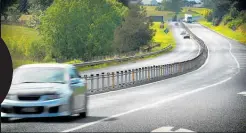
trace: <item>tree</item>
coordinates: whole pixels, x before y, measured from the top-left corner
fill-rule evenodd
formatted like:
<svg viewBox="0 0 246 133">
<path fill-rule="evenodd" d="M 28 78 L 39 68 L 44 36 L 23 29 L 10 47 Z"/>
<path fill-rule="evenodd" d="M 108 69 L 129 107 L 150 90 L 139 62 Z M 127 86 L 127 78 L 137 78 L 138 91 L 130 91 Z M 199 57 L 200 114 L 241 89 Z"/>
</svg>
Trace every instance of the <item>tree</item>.
<svg viewBox="0 0 246 133">
<path fill-rule="evenodd" d="M 30 7 L 31 10 L 39 10 L 43 11 L 47 9 L 53 2 L 55 0 L 29 0 L 28 3 Z"/>
<path fill-rule="evenodd" d="M 127 9 L 120 3 L 115 0 L 55 0 L 53 4 L 45 11 L 45 15 L 41 18 L 40 31 L 44 38 L 44 39 L 50 50 L 49 56 L 62 59 L 81 58 L 88 60 L 92 58 L 93 56 L 106 55 L 113 51 L 112 47 L 112 43 L 114 36 L 114 31 L 116 27 L 120 25 L 123 17 Z"/>
<path fill-rule="evenodd" d="M 21 13 L 26 13 L 28 9 L 28 1 L 26 0 L 19 0 L 19 9 Z"/>
<path fill-rule="evenodd" d="M 128 6 L 129 2 L 129 0 L 117 0 L 125 6 Z"/>
<path fill-rule="evenodd" d="M 153 30 L 150 29 L 151 24 L 150 20 L 146 17 L 146 11 L 138 5 L 132 5 L 129 7 L 129 11 L 128 14 L 125 18 L 125 20 L 122 24 L 122 25 L 117 28 L 115 32 L 114 47 L 116 50 L 116 52 L 124 53 L 125 52 L 134 51 L 139 50 L 141 46 L 148 44 L 149 42 L 152 38 L 154 34 Z"/>
<path fill-rule="evenodd" d="M 182 9 L 181 7 L 183 6 L 183 0 L 163 0 L 161 4 L 163 10 L 167 10 L 172 11 L 176 13 L 180 12 Z"/>
<path fill-rule="evenodd" d="M 17 4 L 17 0 L 1 0 L 1 16 L 5 16 L 4 17 L 6 21 L 8 16 L 7 12 L 8 8 L 14 4 Z"/>
</svg>

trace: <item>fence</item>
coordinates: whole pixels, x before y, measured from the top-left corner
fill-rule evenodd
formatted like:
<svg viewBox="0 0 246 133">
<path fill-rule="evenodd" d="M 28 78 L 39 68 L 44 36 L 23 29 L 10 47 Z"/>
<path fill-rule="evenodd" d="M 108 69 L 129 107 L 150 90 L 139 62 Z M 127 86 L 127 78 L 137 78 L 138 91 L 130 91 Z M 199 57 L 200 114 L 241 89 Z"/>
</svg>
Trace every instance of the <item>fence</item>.
<svg viewBox="0 0 246 133">
<path fill-rule="evenodd" d="M 147 57 L 145 56 L 155 55 L 169 50 L 173 48 L 172 45 L 168 45 L 167 47 L 161 50 L 154 52 L 146 53 L 138 55 L 124 57 L 122 58 L 117 58 L 106 60 L 102 60 L 96 61 L 86 62 L 82 63 L 74 64 L 74 66 L 79 67 L 94 65 L 102 64 L 106 63 L 115 62 L 119 62 L 129 60 L 140 58 Z"/>
<path fill-rule="evenodd" d="M 181 22 L 181 26 L 183 26 L 191 36 L 192 38 L 198 42 L 201 47 L 201 49 L 199 55 L 193 59 L 181 62 L 178 62 L 171 64 L 162 65 L 145 67 L 129 70 L 115 72 L 109 73 L 104 73 L 93 75 L 84 75 L 84 77 L 89 95 L 100 93 L 117 90 L 126 88 L 145 84 L 149 83 L 154 82 L 168 78 L 184 74 L 192 71 L 197 69 L 202 66 L 205 62 L 207 58 L 208 54 L 208 50 L 206 46 L 203 41 L 196 36 L 182 23 Z"/>
</svg>

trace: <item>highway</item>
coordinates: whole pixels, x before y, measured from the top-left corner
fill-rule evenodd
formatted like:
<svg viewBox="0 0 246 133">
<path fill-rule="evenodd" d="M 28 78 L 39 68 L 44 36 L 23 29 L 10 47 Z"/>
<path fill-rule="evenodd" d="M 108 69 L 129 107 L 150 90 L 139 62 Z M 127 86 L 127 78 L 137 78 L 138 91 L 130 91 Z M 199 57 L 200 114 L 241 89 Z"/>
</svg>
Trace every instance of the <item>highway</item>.
<svg viewBox="0 0 246 133">
<path fill-rule="evenodd" d="M 184 61 L 188 59 L 194 58 L 197 54 L 198 55 L 199 50 L 199 46 L 195 41 L 187 39 L 184 40 L 180 34 L 184 29 L 183 28 L 179 26 L 175 26 L 175 24 L 176 23 L 172 22 L 168 24 L 170 26 L 174 36 L 176 43 L 176 48 L 172 51 L 164 54 L 155 58 L 142 60 L 141 61 L 124 63 L 124 64 L 113 66 L 105 68 L 98 69 L 81 72 L 81 75 L 101 74 L 102 72 L 106 73 L 108 72 L 112 72 L 128 70 L 145 67 L 156 65 L 161 65 L 173 63 L 179 61 Z"/>
<path fill-rule="evenodd" d="M 180 76 L 149 84 L 122 90 L 108 93 L 93 95 L 89 97 L 89 118 L 81 119 L 75 116 L 69 119 L 63 119 L 59 118 L 53 119 L 22 119 L 16 120 L 11 123 L 1 124 L 1 131 L 4 132 L 90 132 L 142 132 L 163 131 L 177 131 L 212 132 L 218 131 L 237 132 L 241 132 L 246 131 L 246 88 L 245 90 L 246 83 L 244 80 L 246 77 L 246 46 L 240 44 L 235 41 L 228 39 L 203 27 L 198 24 L 187 24 L 191 31 L 204 41 L 209 50 L 209 57 L 204 65 L 200 69 Z M 174 32 L 178 44 L 176 49 L 181 49 L 180 56 L 174 55 L 170 60 L 171 53 L 168 55 L 163 55 L 163 60 L 159 57 L 153 60 L 161 59 L 158 61 L 152 62 L 151 65 L 159 63 L 166 62 L 180 58 L 189 58 L 198 53 L 192 52 L 186 49 L 196 49 L 191 46 L 194 43 L 186 44 L 182 44 L 181 38 L 176 37 L 181 33 Z M 123 69 L 124 65 L 120 68 L 114 67 L 109 71 Z M 179 53 L 178 50 L 172 54 Z M 107 72 L 107 69 L 102 70 Z M 194 50 L 198 51 L 199 49 Z"/>
</svg>

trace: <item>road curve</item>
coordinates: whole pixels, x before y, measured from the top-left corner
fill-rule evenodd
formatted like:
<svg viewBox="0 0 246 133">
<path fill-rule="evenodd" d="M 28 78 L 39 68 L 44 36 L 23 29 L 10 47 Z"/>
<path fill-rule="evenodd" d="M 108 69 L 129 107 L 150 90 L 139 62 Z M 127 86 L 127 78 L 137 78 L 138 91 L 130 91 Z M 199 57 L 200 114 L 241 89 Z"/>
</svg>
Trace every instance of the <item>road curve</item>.
<svg viewBox="0 0 246 133">
<path fill-rule="evenodd" d="M 199 46 L 195 41 L 187 39 L 183 39 L 181 35 L 180 34 L 182 30 L 185 30 L 180 26 L 175 26 L 175 23 L 173 22 L 169 23 L 169 24 L 173 32 L 174 37 L 176 41 L 176 48 L 172 51 L 152 59 L 147 59 L 135 62 L 131 62 L 124 64 L 113 66 L 105 68 L 98 69 L 81 72 L 81 75 L 100 74 L 103 72 L 105 73 L 109 72 L 124 71 L 126 70 L 139 68 L 156 65 L 162 65 L 171 63 L 179 61 L 184 61 L 195 57 L 199 52 Z"/>
<path fill-rule="evenodd" d="M 246 77 L 246 47 L 234 41 L 226 39 L 226 38 L 203 27 L 198 24 L 188 24 L 189 29 L 203 40 L 208 47 L 209 51 L 209 57 L 204 65 L 199 69 L 190 73 L 150 84 L 140 86 L 118 91 L 95 95 L 89 97 L 89 114 L 88 118 L 82 119 L 75 117 L 68 120 L 66 119 L 22 119 L 14 121 L 14 123 L 1 124 L 1 131 L 4 132 L 59 132 L 63 131 L 80 132 L 150 132 L 161 127 L 165 127 L 161 130 L 169 130 L 167 127 L 175 127 L 171 130 L 177 130 L 181 128 L 198 132 L 221 131 L 237 132 L 246 131 L 246 97 L 237 93 L 246 91 L 244 87 L 246 84 L 243 79 Z"/>
</svg>

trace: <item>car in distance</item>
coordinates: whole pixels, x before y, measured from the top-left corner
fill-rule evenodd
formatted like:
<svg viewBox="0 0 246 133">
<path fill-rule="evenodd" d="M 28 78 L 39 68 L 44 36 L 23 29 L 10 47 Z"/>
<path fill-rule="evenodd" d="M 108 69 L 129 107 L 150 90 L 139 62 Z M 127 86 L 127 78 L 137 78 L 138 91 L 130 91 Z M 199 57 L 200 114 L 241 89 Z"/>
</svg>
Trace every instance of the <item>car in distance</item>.
<svg viewBox="0 0 246 133">
<path fill-rule="evenodd" d="M 31 118 L 48 117 L 69 116 L 75 114 L 80 114 L 81 117 L 86 117 L 87 107 L 87 98 L 86 87 L 84 81 L 78 73 L 75 66 L 67 64 L 32 64 L 28 65 L 24 65 L 17 68 L 14 72 L 11 86 L 9 92 L 4 100 L 1 105 L 1 120 L 4 122 L 8 122 L 10 118 Z"/>
<path fill-rule="evenodd" d="M 190 35 L 187 33 L 183 35 L 183 38 L 186 39 L 190 39 Z"/>
</svg>

